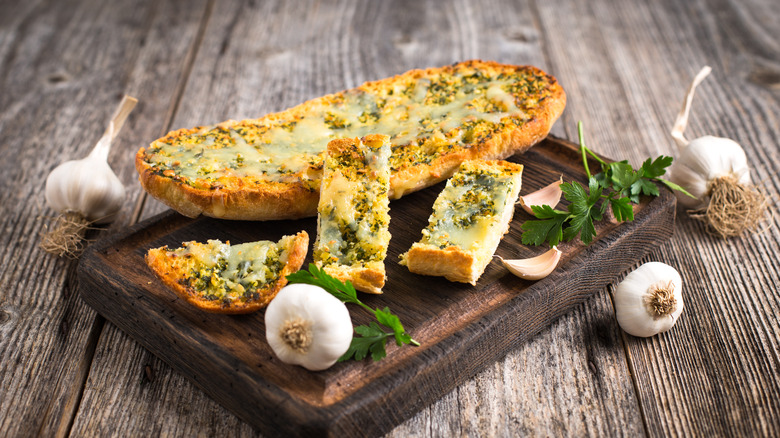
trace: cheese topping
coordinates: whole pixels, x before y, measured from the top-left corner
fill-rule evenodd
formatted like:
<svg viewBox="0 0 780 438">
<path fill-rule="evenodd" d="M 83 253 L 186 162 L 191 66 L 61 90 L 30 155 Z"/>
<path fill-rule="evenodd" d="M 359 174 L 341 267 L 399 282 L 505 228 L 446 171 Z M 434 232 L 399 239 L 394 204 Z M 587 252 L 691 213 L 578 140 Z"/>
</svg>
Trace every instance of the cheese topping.
<svg viewBox="0 0 780 438">
<path fill-rule="evenodd" d="M 144 160 L 161 175 L 171 177 L 198 188 L 219 188 L 221 178 L 236 177 L 267 181 L 285 182 L 292 178 L 305 182 L 312 191 L 318 189 L 318 181 L 306 173 L 306 168 L 321 169 L 325 146 L 331 139 L 362 137 L 370 133 L 389 134 L 393 150 L 389 162 L 392 172 L 422 163 L 428 163 L 454 148 L 468 148 L 485 140 L 508 125 L 521 125 L 534 117 L 541 103 L 548 95 L 552 77 L 520 68 L 513 72 L 487 73 L 464 63 L 437 73 L 397 80 L 393 87 L 376 87 L 364 86 L 311 101 L 305 114 L 242 121 L 232 126 L 222 125 L 201 128 L 184 136 L 169 136 L 156 141 L 145 151 Z"/>
<path fill-rule="evenodd" d="M 388 207 L 389 172 L 387 164 L 391 149 L 386 136 L 373 136 L 383 137 L 384 141 L 372 140 L 351 143 L 347 149 L 339 150 L 328 146 L 329 153 L 326 159 L 318 211 L 318 239 L 315 245 L 314 258 L 320 265 L 339 264 L 351 266 L 384 260 L 390 236 L 388 229 L 389 222 Z"/>
<path fill-rule="evenodd" d="M 288 256 L 284 249 L 286 242 L 292 236 L 285 236 L 279 244 L 269 241 L 262 241 L 233 245 L 216 240 L 209 240 L 206 244 L 195 242 L 186 242 L 182 248 L 170 250 L 171 256 L 181 258 L 188 269 L 188 285 L 198 291 L 204 291 L 206 299 L 212 300 L 235 301 L 233 300 L 247 301 L 259 298 L 259 294 L 256 290 L 269 283 L 277 280 Z"/>
<path fill-rule="evenodd" d="M 423 230 L 423 237 L 420 243 L 436 246 L 443 249 L 449 246 L 457 246 L 467 251 L 479 249 L 490 245 L 485 241 L 504 234 L 498 228 L 504 226 L 503 216 L 509 203 L 514 203 L 514 199 L 509 199 L 510 195 L 518 190 L 514 174 L 499 168 L 491 169 L 478 168 L 466 170 L 464 166 L 450 179 L 434 204 L 428 227 Z"/>
</svg>

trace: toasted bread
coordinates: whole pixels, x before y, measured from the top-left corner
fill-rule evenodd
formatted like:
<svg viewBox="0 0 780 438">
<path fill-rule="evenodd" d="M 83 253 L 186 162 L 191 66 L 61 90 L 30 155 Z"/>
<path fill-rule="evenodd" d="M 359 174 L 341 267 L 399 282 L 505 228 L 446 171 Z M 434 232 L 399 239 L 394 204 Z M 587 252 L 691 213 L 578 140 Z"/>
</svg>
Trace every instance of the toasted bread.
<svg viewBox="0 0 780 438">
<path fill-rule="evenodd" d="M 204 311 L 215 313 L 237 314 L 254 312 L 266 306 L 287 283 L 286 275 L 299 270 L 307 253 L 309 240 L 307 232 L 303 231 L 295 235 L 285 236 L 279 242 L 261 241 L 234 245 L 211 239 L 207 243 L 185 242 L 181 248 L 170 249 L 166 246 L 148 250 L 145 259 L 147 264 L 160 280 L 183 299 Z"/>
<path fill-rule="evenodd" d="M 314 248 L 314 262 L 328 274 L 343 281 L 351 281 L 357 290 L 370 293 L 380 293 L 385 281 L 385 269 L 384 262 L 390 238 L 389 229 L 389 200 L 388 195 L 390 174 L 388 163 L 390 152 L 389 136 L 372 134 L 360 139 L 338 139 L 328 142 L 318 208 L 318 236 Z"/>
<path fill-rule="evenodd" d="M 502 161 L 469 160 L 463 163 L 458 170 L 449 180 L 435 201 L 428 225 L 423 231 L 421 240 L 413 244 L 409 251 L 401 256 L 401 263 L 406 265 L 411 272 L 424 275 L 443 276 L 451 281 L 463 282 L 475 285 L 485 269 L 502 238 L 507 231 L 514 212 L 514 206 L 520 190 L 523 165 Z"/>
<path fill-rule="evenodd" d="M 264 220 L 307 217 L 316 215 L 324 152 L 331 139 L 361 137 L 373 133 L 389 135 L 393 150 L 390 160 L 390 198 L 394 199 L 444 180 L 466 159 L 501 159 L 525 150 L 545 137 L 565 106 L 565 93 L 556 80 L 537 68 L 474 60 L 443 67 L 412 71 L 393 77 L 364 84 L 356 88 L 314 99 L 287 110 L 251 120 L 222 122 L 218 125 L 173 131 L 136 154 L 136 166 L 141 184 L 147 192 L 186 216 L 204 215 L 229 219 Z"/>
</svg>

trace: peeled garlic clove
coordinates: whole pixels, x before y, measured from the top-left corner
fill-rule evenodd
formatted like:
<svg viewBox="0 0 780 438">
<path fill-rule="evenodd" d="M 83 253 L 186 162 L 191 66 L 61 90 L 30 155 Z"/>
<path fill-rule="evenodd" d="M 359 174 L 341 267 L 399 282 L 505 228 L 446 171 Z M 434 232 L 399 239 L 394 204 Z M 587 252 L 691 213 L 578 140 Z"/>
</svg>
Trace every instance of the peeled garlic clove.
<svg viewBox="0 0 780 438">
<path fill-rule="evenodd" d="M 532 258 L 513 260 L 506 260 L 500 257 L 499 258 L 507 269 L 515 275 L 526 280 L 538 280 L 547 276 L 555 269 L 561 258 L 561 252 L 555 245 L 550 250 L 541 255 Z"/>
<path fill-rule="evenodd" d="M 629 273 L 616 289 L 614 295 L 617 320 L 622 329 L 633 336 L 642 337 L 649 337 L 666 331 L 672 328 L 683 311 L 682 280 L 677 270 L 666 264 L 658 262 L 649 262 Z"/>
<path fill-rule="evenodd" d="M 533 214 L 532 206 L 539 205 L 548 205 L 553 208 L 559 204 L 562 194 L 560 186 L 563 182 L 561 176 L 559 180 L 541 189 L 526 195 L 520 197 L 519 202 L 521 204 L 521 208 L 530 214 Z"/>
</svg>

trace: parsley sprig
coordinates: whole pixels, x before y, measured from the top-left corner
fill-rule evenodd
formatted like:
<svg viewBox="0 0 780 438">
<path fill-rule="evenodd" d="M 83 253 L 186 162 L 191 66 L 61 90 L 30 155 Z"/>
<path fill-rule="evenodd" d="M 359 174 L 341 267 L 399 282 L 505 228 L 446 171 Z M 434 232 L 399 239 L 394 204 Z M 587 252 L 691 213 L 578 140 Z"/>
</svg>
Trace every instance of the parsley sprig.
<svg viewBox="0 0 780 438">
<path fill-rule="evenodd" d="M 361 325 L 354 328 L 358 336 L 354 336 L 348 351 L 338 360 L 342 362 L 353 358 L 359 361 L 369 356 L 375 361 L 379 361 L 386 356 L 385 348 L 387 339 L 394 338 L 398 346 L 409 344 L 416 346 L 421 345 L 407 334 L 398 316 L 392 313 L 388 307 L 381 309 L 373 309 L 359 300 L 355 289 L 351 282 L 343 282 L 329 275 L 313 264 L 309 264 L 308 271 L 302 270 L 287 276 L 288 283 L 304 283 L 319 286 L 343 302 L 358 305 L 374 315 L 377 321 L 373 321 L 368 325 Z M 388 332 L 383 327 L 388 328 L 393 331 Z"/>
<path fill-rule="evenodd" d="M 610 207 L 617 221 L 634 221 L 633 204 L 639 203 L 641 195 L 656 196 L 660 194 L 654 181 L 661 182 L 673 190 L 677 190 L 692 196 L 680 186 L 660 177 L 666 173 L 666 169 L 672 164 L 673 158 L 665 156 L 646 160 L 639 169 L 635 170 L 626 160 L 618 162 L 606 162 L 585 146 L 582 122 L 578 122 L 579 140 L 583 163 L 588 179 L 588 188 L 576 181 L 560 184 L 564 197 L 569 203 L 567 210 L 559 210 L 547 205 L 532 206 L 532 210 L 537 220 L 526 221 L 521 227 L 523 244 L 540 245 L 546 242 L 552 247 L 563 241 L 569 241 L 579 236 L 583 243 L 590 244 L 596 235 L 594 222 L 599 221 Z M 592 176 L 588 163 L 588 156 L 593 157 L 600 165 L 602 171 Z"/>
</svg>

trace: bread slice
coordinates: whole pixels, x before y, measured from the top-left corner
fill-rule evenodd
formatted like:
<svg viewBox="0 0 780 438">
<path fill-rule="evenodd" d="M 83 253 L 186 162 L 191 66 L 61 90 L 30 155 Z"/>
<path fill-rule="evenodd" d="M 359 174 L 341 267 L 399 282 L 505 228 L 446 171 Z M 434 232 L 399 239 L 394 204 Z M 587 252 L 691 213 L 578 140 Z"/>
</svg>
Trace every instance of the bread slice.
<svg viewBox="0 0 780 438">
<path fill-rule="evenodd" d="M 409 71 L 398 76 L 364 84 L 356 88 L 317 98 L 287 110 L 251 120 L 225 122 L 215 125 L 174 131 L 138 151 L 135 162 L 141 184 L 147 192 L 186 216 L 204 215 L 228 219 L 263 220 L 297 218 L 316 215 L 324 152 L 331 139 L 361 137 L 373 133 L 389 135 L 393 150 L 391 158 L 390 198 L 394 199 L 444 180 L 466 159 L 501 159 L 525 150 L 545 137 L 565 106 L 565 93 L 555 78 L 534 67 L 508 65 L 485 61 L 474 60 L 443 67 Z"/>
<path fill-rule="evenodd" d="M 372 134 L 363 138 L 339 139 L 328 142 L 318 208 L 318 236 L 314 248 L 314 258 L 316 265 L 330 275 L 343 281 L 350 280 L 358 291 L 380 294 L 386 278 L 384 262 L 390 238 L 389 227 L 389 200 L 388 196 L 390 175 L 388 164 L 390 153 L 389 136 Z"/>
<path fill-rule="evenodd" d="M 521 185 L 522 165 L 503 161 L 470 160 L 463 163 L 457 172 L 449 180 L 435 201 L 428 225 L 423 231 L 421 240 L 413 244 L 409 251 L 401 256 L 401 263 L 406 265 L 411 272 L 424 275 L 443 276 L 451 281 L 463 282 L 475 285 L 490 261 L 501 239 L 508 230 L 514 211 L 514 207 Z"/>
<path fill-rule="evenodd" d="M 309 240 L 307 232 L 303 231 L 296 235 L 284 236 L 279 242 L 261 241 L 232 245 L 211 239 L 207 243 L 185 242 L 181 248 L 170 249 L 166 246 L 148 250 L 145 259 L 147 264 L 162 282 L 186 301 L 207 312 L 233 314 L 250 313 L 265 307 L 287 283 L 286 275 L 299 270 L 307 253 Z"/>
</svg>

